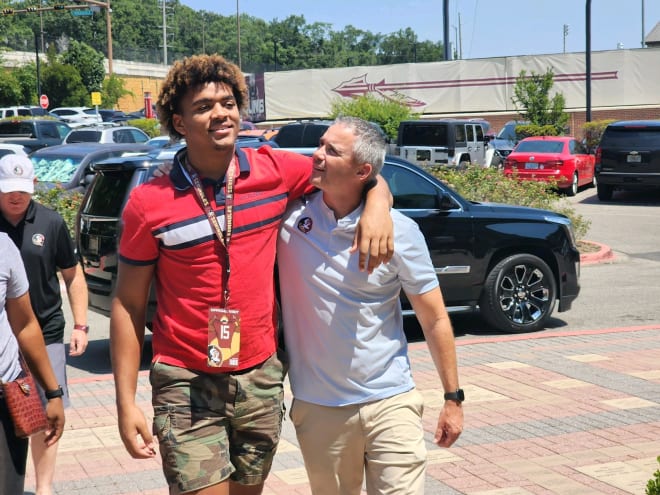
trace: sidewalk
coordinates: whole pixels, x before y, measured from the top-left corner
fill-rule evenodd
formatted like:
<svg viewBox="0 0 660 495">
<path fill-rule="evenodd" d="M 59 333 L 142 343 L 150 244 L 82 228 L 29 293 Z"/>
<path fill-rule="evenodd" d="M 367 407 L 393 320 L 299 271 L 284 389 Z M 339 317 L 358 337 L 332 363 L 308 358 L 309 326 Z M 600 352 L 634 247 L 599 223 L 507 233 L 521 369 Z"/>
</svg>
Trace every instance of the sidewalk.
<svg viewBox="0 0 660 495">
<path fill-rule="evenodd" d="M 659 466 L 655 458 L 660 455 L 660 326 L 642 326 L 601 331 L 553 332 L 516 336 L 461 338 L 457 340 L 461 384 L 466 393 L 465 430 L 455 446 L 448 450 L 435 448 L 431 439 L 443 398 L 425 342 L 410 344 L 415 381 L 427 400 L 424 419 L 429 457 L 426 494 L 515 495 L 540 494 L 583 495 L 644 495 L 646 483 Z M 164 495 L 168 494 L 158 460 L 133 460 L 127 455 L 117 433 L 113 383 L 110 374 L 70 380 L 73 407 L 67 411 L 67 428 L 61 441 L 54 493 L 61 495 L 87 495 L 100 492 L 104 495 Z M 283 430 L 283 436 L 264 494 L 311 494 L 292 426 L 287 417 Z M 140 372 L 138 399 L 146 414 L 151 414 L 149 381 L 146 372 Z M 29 463 L 25 494 L 34 494 L 33 468 Z M 292 396 L 287 390 L 287 405 Z"/>
</svg>

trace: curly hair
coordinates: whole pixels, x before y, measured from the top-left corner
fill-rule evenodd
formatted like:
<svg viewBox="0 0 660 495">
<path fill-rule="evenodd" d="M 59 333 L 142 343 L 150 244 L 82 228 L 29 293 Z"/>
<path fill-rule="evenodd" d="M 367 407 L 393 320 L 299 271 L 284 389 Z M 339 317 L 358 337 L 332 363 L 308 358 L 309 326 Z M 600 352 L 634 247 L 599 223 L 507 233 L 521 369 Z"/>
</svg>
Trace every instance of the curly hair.
<svg viewBox="0 0 660 495">
<path fill-rule="evenodd" d="M 248 91 L 245 77 L 238 66 L 228 61 L 220 55 L 195 55 L 175 62 L 169 72 L 161 88 L 157 102 L 157 111 L 161 125 L 172 138 L 179 139 L 183 137 L 173 126 L 172 118 L 174 113 L 181 113 L 181 101 L 189 90 L 211 82 L 223 83 L 231 87 L 235 99 L 240 110 L 244 110 L 248 99 Z"/>
</svg>

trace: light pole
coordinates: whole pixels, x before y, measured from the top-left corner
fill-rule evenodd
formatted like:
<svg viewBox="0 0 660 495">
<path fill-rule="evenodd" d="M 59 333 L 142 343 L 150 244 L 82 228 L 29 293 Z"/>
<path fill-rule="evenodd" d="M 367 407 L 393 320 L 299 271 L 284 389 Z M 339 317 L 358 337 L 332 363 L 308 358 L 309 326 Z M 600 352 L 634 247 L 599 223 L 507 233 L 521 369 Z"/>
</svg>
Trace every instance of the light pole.
<svg viewBox="0 0 660 495">
<path fill-rule="evenodd" d="M 238 63 L 239 69 L 243 70 L 242 69 L 241 58 L 241 53 L 240 30 L 240 23 L 239 4 L 239 0 L 236 0 L 236 11 L 237 33 L 237 47 Z"/>
<path fill-rule="evenodd" d="M 567 24 L 564 24 L 563 27 L 563 53 L 566 53 L 566 38 L 569 33 L 569 28 L 571 27 Z"/>
</svg>

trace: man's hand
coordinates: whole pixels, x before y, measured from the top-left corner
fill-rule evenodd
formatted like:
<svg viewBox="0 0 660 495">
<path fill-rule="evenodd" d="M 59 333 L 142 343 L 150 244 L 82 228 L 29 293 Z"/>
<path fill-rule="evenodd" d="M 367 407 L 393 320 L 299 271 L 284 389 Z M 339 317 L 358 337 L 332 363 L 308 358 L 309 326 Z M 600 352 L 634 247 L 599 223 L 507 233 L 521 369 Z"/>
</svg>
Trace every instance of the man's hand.
<svg viewBox="0 0 660 495">
<path fill-rule="evenodd" d="M 85 351 L 88 345 L 88 334 L 84 330 L 72 329 L 69 351 L 69 356 L 78 356 L 82 355 Z"/>
<path fill-rule="evenodd" d="M 157 167 L 157 168 L 153 173 L 154 177 L 158 177 L 165 176 L 169 175 L 170 172 L 173 167 L 173 162 L 169 161 L 165 161 Z"/>
<path fill-rule="evenodd" d="M 47 446 L 52 446 L 59 440 L 62 435 L 65 422 L 65 417 L 62 398 L 59 398 L 48 400 L 46 407 L 46 414 L 48 422 L 48 427 L 45 432 L 45 442 Z"/>
<path fill-rule="evenodd" d="M 126 408 L 119 410 L 118 420 L 120 436 L 124 445 L 128 452 L 133 458 L 142 459 L 153 458 L 156 454 L 156 450 L 154 441 L 143 412 L 134 404 Z"/>
<path fill-rule="evenodd" d="M 434 439 L 435 442 L 438 446 L 448 448 L 456 441 L 462 432 L 463 426 L 463 411 L 462 406 L 453 401 L 446 401 L 444 406 L 440 414 Z"/>
<path fill-rule="evenodd" d="M 356 233 L 350 252 L 354 252 L 359 249 L 359 268 L 361 272 L 366 270 L 370 273 L 378 266 L 382 263 L 389 262 L 393 255 L 394 250 L 393 231 L 393 223 L 388 209 L 385 215 L 369 214 L 366 207 L 357 226 Z"/>
</svg>

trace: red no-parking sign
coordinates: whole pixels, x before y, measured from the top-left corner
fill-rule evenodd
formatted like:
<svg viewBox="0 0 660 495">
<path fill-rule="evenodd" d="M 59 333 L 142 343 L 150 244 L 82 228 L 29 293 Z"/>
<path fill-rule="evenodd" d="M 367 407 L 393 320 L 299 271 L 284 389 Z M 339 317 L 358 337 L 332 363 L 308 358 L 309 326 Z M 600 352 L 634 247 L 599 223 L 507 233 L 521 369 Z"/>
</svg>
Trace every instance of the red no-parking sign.
<svg viewBox="0 0 660 495">
<path fill-rule="evenodd" d="M 49 100 L 47 95 L 46 94 L 42 94 L 40 97 L 40 105 L 43 109 L 47 109 L 49 105 Z"/>
</svg>

